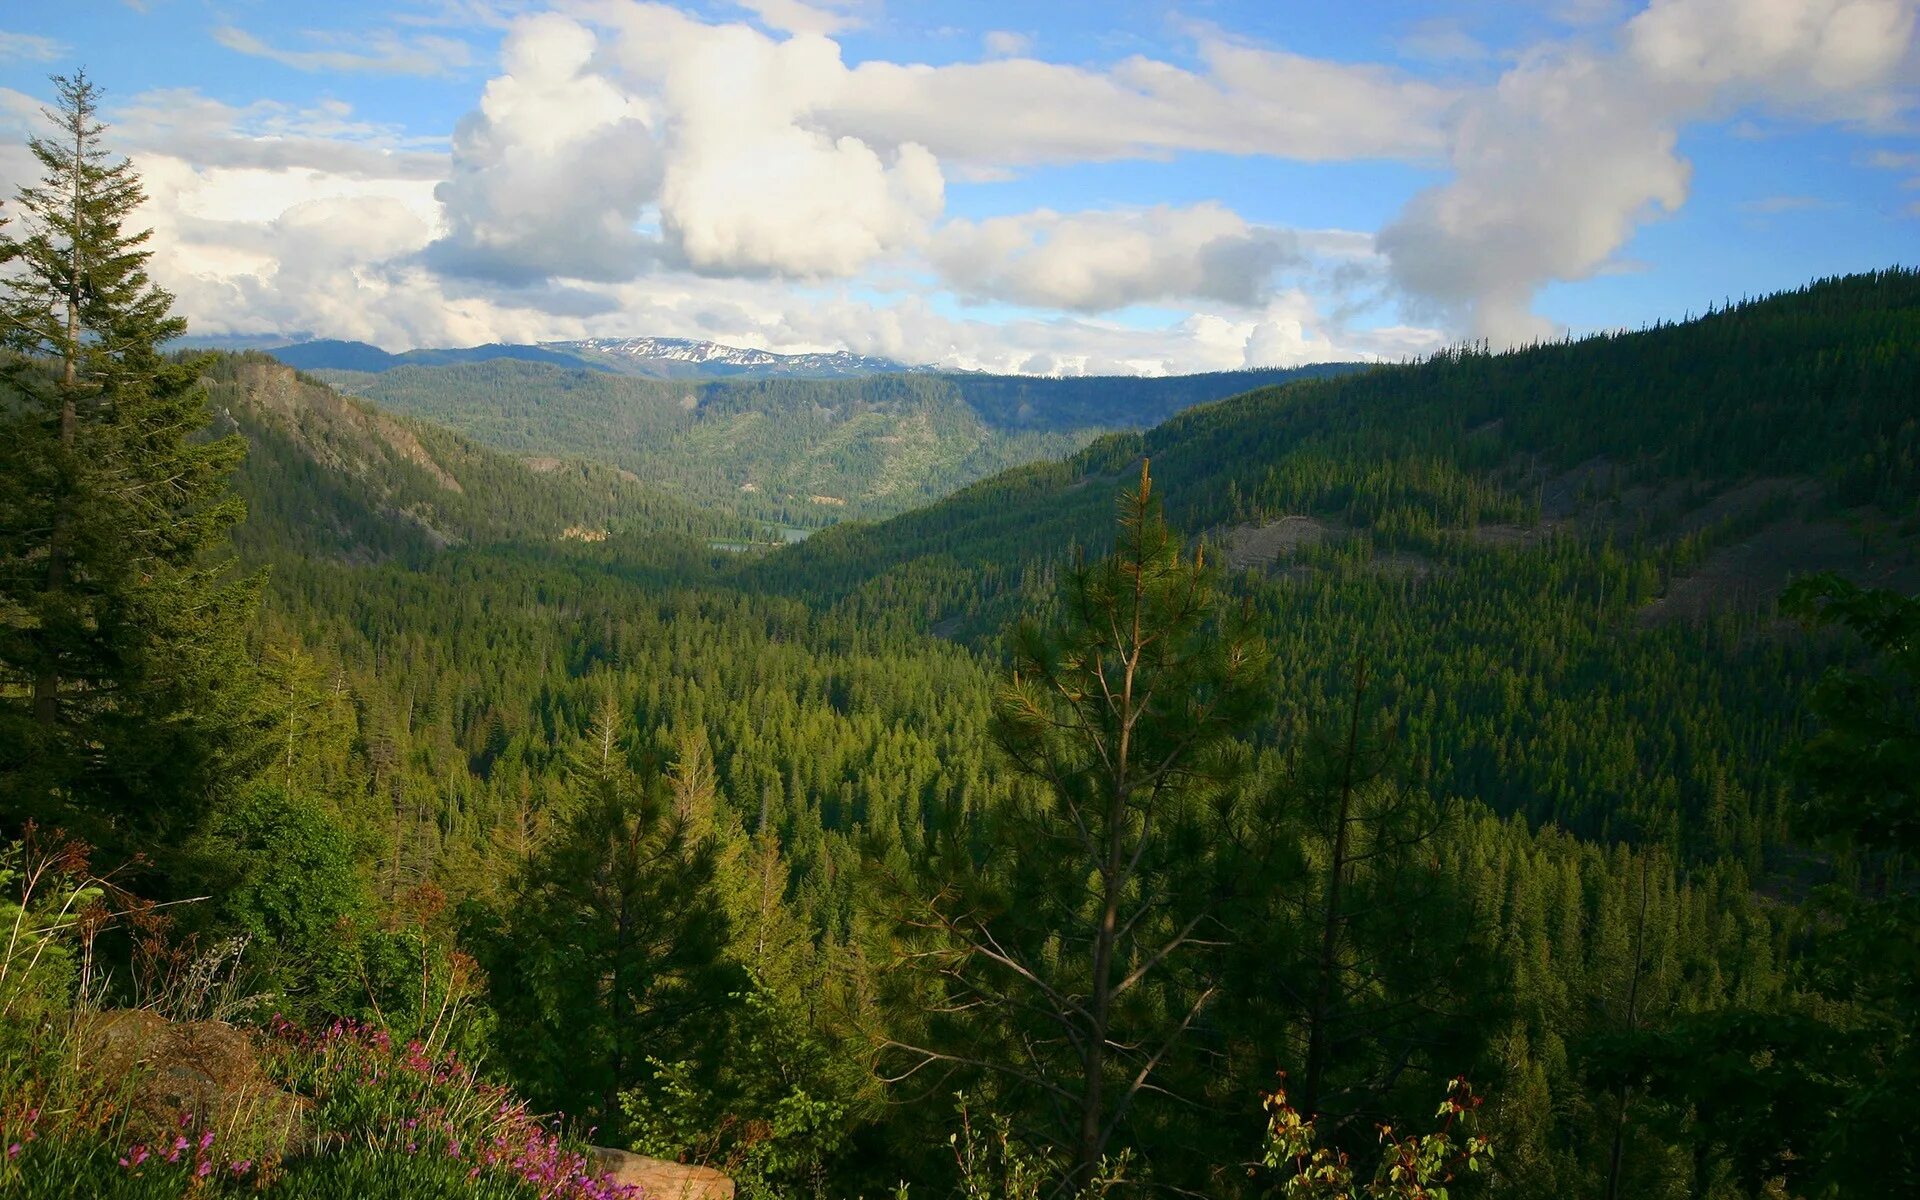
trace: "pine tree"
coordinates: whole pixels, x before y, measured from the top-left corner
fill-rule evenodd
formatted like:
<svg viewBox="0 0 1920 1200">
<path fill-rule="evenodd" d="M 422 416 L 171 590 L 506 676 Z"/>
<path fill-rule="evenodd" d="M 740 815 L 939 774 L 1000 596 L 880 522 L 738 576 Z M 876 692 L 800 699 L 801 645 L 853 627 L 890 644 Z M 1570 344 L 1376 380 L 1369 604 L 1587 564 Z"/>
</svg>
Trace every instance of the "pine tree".
<svg viewBox="0 0 1920 1200">
<path fill-rule="evenodd" d="M 1075 568 L 1065 587 L 1065 619 L 1056 630 L 1025 623 L 1013 635 L 1014 675 L 996 705 L 996 737 L 1015 769 L 1039 785 L 1043 798 L 991 818 L 984 861 L 946 863 L 943 885 L 906 917 L 910 960 L 938 976 L 934 1045 L 895 1048 L 911 1060 L 967 1064 L 994 1072 L 1050 1116 L 1047 1137 L 1067 1152 L 1062 1181 L 1069 1193 L 1093 1181 L 1142 1095 L 1167 1091 L 1170 1071 L 1219 988 L 1209 953 L 1221 936 L 1206 864 L 1216 820 L 1207 799 L 1245 766 L 1237 741 L 1268 705 L 1268 652 L 1242 610 L 1221 601 L 1217 574 L 1168 527 L 1144 462 L 1138 486 L 1119 497 L 1119 535 L 1111 557 Z"/>
<path fill-rule="evenodd" d="M 207 413 L 196 360 L 164 355 L 160 347 L 186 328 L 146 271 L 149 232 L 124 228 L 145 195 L 130 162 L 113 160 L 103 145 L 99 88 L 81 74 L 56 78 L 55 135 L 28 142 L 44 177 L 19 191 L 14 226 L 0 232 L 0 256 L 11 268 L 0 282 L 0 328 L 8 355 L 0 381 L 0 708 L 0 779 L 8 824 L 34 817 L 61 821 L 114 848 L 161 848 L 190 829 L 219 786 L 246 773 L 261 745 L 252 708 L 244 632 L 259 584 L 234 572 L 227 534 L 244 513 L 227 480 L 245 449 L 239 438 L 202 439 Z"/>
</svg>

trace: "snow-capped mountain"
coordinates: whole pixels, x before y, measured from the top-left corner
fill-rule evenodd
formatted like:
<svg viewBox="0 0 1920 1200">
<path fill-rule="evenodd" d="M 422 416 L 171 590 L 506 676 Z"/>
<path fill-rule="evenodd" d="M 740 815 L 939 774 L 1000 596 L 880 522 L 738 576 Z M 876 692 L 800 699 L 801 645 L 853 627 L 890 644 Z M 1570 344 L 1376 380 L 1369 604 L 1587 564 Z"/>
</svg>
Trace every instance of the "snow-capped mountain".
<svg viewBox="0 0 1920 1200">
<path fill-rule="evenodd" d="M 631 373 L 671 377 L 738 377 L 838 378 L 900 372 L 912 369 L 897 361 L 840 351 L 825 353 L 784 354 L 690 339 L 648 337 L 600 338 L 542 344 L 543 348 L 573 354 L 589 361 Z"/>
<path fill-rule="evenodd" d="M 295 368 L 307 370 L 340 370 L 377 373 L 401 367 L 429 367 L 507 359 L 657 378 L 688 380 L 758 378 L 832 379 L 925 370 L 891 360 L 846 352 L 783 354 L 680 338 L 632 337 L 549 342 L 538 345 L 493 344 L 459 349 L 421 348 L 394 354 L 365 343 L 331 340 L 278 339 L 269 352 Z M 255 348 L 245 340 L 229 346 L 217 340 L 203 340 L 200 345 L 234 349 Z"/>
</svg>

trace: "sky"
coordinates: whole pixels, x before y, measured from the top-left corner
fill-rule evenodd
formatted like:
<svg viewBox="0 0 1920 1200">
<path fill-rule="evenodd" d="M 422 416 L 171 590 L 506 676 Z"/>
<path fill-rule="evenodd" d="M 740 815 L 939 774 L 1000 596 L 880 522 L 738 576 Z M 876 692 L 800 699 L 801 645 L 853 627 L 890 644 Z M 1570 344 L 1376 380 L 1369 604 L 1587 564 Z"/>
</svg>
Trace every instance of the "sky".
<svg viewBox="0 0 1920 1200">
<path fill-rule="evenodd" d="M 691 337 L 787 352 L 838 349 L 957 368 L 1053 374 L 1170 373 L 1353 359 L 1404 360 L 1469 340 L 1497 347 L 1669 320 L 1820 277 L 1920 260 L 1920 0 L 683 0 L 18 0 L 0 7 L 0 196 L 28 181 L 50 75 L 83 68 L 106 89 L 107 146 L 132 158 L 145 181 L 154 272 L 200 337 L 336 337 L 400 348 L 649 335 Z"/>
</svg>

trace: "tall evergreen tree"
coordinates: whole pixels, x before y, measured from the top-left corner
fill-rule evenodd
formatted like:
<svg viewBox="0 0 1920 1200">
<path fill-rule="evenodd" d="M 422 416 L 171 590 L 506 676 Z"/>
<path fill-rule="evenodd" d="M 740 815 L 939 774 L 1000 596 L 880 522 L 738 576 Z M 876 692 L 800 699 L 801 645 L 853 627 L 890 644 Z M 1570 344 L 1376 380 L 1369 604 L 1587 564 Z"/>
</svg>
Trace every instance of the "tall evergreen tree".
<svg viewBox="0 0 1920 1200">
<path fill-rule="evenodd" d="M 1072 1191 L 1092 1180 L 1143 1093 L 1159 1092 L 1218 988 L 1208 951 L 1221 939 L 1205 865 L 1216 817 L 1206 798 L 1244 764 L 1237 741 L 1268 704 L 1268 651 L 1240 610 L 1221 602 L 1216 573 L 1168 527 L 1144 463 L 1138 486 L 1119 497 L 1119 535 L 1111 557 L 1075 569 L 1065 588 L 1066 619 L 1057 630 L 1024 623 L 1013 636 L 1014 675 L 996 705 L 996 737 L 1014 768 L 1040 785 L 1037 800 L 994 819 L 983 864 L 961 863 L 907 924 L 932 938 L 915 941 L 915 960 L 937 969 L 940 1011 L 957 1018 L 946 1043 L 906 1051 L 933 1060 L 974 1063 L 1009 1078 L 1051 1116 L 1050 1137 L 1068 1153 L 1064 1181 Z"/>
<path fill-rule="evenodd" d="M 55 134 L 28 142 L 43 179 L 19 190 L 13 227 L 0 232 L 0 256 L 10 268 L 0 282 L 0 329 L 8 353 L 0 385 L 0 715 L 0 783 L 9 825 L 31 817 L 59 820 L 116 849 L 162 847 L 190 827 L 222 781 L 243 773 L 257 747 L 243 634 L 258 582 L 235 574 L 227 534 L 244 513 L 227 480 L 245 448 L 236 436 L 211 441 L 197 435 L 208 422 L 198 361 L 161 353 L 186 327 L 147 273 L 149 232 L 125 228 L 145 194 L 130 161 L 114 159 L 103 146 L 99 87 L 82 74 L 56 78 Z"/>
<path fill-rule="evenodd" d="M 519 873 L 503 912 L 470 909 L 465 938 L 489 973 L 490 1001 L 501 1018 L 498 1040 L 511 1070 L 539 1104 L 605 1123 L 617 1115 L 619 1094 L 651 1077 L 658 1063 L 683 1058 L 717 1068 L 713 1051 L 724 1034 L 728 1008 L 743 983 L 742 973 L 723 958 L 729 941 L 728 915 L 715 892 L 715 849 L 711 838 L 695 838 L 658 779 L 643 783 L 619 761 L 590 783 L 552 839 Z"/>
</svg>

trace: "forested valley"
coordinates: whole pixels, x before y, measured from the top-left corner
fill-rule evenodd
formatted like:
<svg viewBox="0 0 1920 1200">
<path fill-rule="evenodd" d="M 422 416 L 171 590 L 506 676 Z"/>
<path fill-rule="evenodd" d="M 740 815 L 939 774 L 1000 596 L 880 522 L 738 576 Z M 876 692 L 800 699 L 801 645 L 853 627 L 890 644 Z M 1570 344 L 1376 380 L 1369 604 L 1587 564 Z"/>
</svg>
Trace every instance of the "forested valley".
<svg viewBox="0 0 1920 1200">
<path fill-rule="evenodd" d="M 712 471 L 614 452 L 552 400 L 510 408 L 524 364 L 487 364 L 352 397 L 262 355 L 170 351 L 185 327 L 146 273 L 137 175 L 103 146 L 85 79 L 63 85 L 64 141 L 33 144 L 48 181 L 7 206 L 0 232 L 0 838 L 0 1195 L 573 1197 L 623 1194 L 595 1176 L 588 1144 L 719 1169 L 744 1196 L 1835 1197 L 1902 1195 L 1919 1183 L 1920 921 L 1920 271 L 1847 276 L 1640 331 L 1307 377 L 1185 409 L 1149 429 L 999 442 L 1007 468 L 899 516 L 843 522 L 783 549 L 756 545 L 783 512 L 720 504 Z M 259 1060 L 246 1093 L 151 1081 L 115 1039 L 143 1013 L 180 1030 L 232 1030 Z M 1049 387 L 1003 383 L 1007 408 L 1048 404 Z M 915 398 L 951 384 L 884 376 Z M 819 397 L 785 380 L 796 413 Z"/>
</svg>

